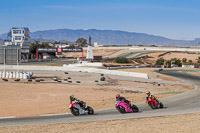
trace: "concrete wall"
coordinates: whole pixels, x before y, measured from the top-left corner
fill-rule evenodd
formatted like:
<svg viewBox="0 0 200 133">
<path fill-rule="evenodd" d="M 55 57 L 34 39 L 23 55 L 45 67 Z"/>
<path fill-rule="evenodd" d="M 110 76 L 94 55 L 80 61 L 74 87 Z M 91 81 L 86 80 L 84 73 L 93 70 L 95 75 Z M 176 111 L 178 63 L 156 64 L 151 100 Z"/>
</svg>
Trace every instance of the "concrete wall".
<svg viewBox="0 0 200 133">
<path fill-rule="evenodd" d="M 86 61 L 82 61 L 82 62 L 76 64 L 72 64 L 66 65 L 65 64 L 63 65 L 64 67 L 68 66 L 71 67 L 84 66 L 90 66 L 99 67 L 103 66 L 103 63 L 98 62 L 92 63 Z"/>
</svg>

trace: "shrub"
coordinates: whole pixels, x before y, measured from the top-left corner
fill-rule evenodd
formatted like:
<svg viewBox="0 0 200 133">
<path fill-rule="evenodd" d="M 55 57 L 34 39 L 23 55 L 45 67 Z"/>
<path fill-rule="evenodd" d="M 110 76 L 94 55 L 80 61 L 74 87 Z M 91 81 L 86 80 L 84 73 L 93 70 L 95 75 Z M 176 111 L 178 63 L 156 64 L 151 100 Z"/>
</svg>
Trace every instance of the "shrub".
<svg viewBox="0 0 200 133">
<path fill-rule="evenodd" d="M 158 58 L 155 65 L 164 65 L 164 59 L 162 58 L 159 59 Z"/>
<path fill-rule="evenodd" d="M 130 60 L 126 58 L 116 58 L 115 61 L 117 63 L 130 63 Z"/>
<path fill-rule="evenodd" d="M 172 64 L 180 66 L 182 66 L 181 60 L 176 58 L 172 58 L 174 59 L 171 59 Z"/>
</svg>

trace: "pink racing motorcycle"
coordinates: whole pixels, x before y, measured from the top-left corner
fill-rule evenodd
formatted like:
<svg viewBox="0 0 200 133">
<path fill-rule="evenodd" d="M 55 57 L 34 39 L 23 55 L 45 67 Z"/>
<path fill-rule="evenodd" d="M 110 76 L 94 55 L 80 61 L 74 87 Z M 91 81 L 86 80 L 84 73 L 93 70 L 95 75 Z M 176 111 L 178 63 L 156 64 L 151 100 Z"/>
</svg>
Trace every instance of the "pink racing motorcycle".
<svg viewBox="0 0 200 133">
<path fill-rule="evenodd" d="M 139 112 L 139 110 L 137 106 L 133 104 L 131 105 L 130 103 L 130 105 L 126 103 L 123 101 L 116 101 L 115 106 L 116 109 L 121 113 L 128 113 Z"/>
</svg>

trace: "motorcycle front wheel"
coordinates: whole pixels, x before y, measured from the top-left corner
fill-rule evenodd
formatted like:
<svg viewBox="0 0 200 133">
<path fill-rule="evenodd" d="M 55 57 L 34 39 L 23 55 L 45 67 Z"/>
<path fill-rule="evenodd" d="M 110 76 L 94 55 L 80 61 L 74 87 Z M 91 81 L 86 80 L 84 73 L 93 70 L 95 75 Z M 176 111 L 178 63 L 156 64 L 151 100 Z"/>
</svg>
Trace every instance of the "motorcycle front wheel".
<svg viewBox="0 0 200 133">
<path fill-rule="evenodd" d="M 74 116 L 79 116 L 80 114 L 78 109 L 77 108 L 73 108 L 72 107 L 71 112 Z"/>
<path fill-rule="evenodd" d="M 164 106 L 161 101 L 160 103 L 160 108 L 163 108 Z"/>
<path fill-rule="evenodd" d="M 132 108 L 133 112 L 139 112 L 139 108 L 135 105 L 132 105 Z"/>
<path fill-rule="evenodd" d="M 124 113 L 126 112 L 124 107 L 122 107 L 120 108 L 119 106 L 115 108 L 119 111 L 119 112 L 123 114 Z"/>
<path fill-rule="evenodd" d="M 152 109 L 156 109 L 155 104 L 154 106 L 154 102 L 153 105 L 150 101 L 148 104 Z"/>
<path fill-rule="evenodd" d="M 94 112 L 93 108 L 92 108 L 89 106 L 87 106 L 88 114 L 90 115 L 94 114 Z"/>
</svg>

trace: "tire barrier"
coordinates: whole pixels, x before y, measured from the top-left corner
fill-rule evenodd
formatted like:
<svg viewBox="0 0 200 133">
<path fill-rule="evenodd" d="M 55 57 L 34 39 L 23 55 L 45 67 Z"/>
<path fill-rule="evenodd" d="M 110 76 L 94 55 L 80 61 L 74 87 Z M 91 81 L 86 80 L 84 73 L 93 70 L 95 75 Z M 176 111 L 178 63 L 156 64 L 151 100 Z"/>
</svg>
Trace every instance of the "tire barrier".
<svg viewBox="0 0 200 133">
<path fill-rule="evenodd" d="M 54 81 L 58 81 L 58 78 L 56 77 L 53 78 Z"/>
<path fill-rule="evenodd" d="M 1 79 L 6 82 L 9 80 L 7 79 Z"/>
<path fill-rule="evenodd" d="M 40 80 L 35 80 L 36 82 L 40 82 Z"/>
<path fill-rule="evenodd" d="M 95 80 L 95 82 L 100 82 L 97 80 Z"/>
<path fill-rule="evenodd" d="M 76 81 L 76 83 L 82 83 L 80 81 Z"/>
<path fill-rule="evenodd" d="M 64 74 L 68 74 L 68 72 L 64 72 Z"/>
<path fill-rule="evenodd" d="M 33 73 L 31 72 L 12 72 L 4 71 L 0 71 L 0 78 L 16 79 L 32 79 Z"/>
<path fill-rule="evenodd" d="M 13 81 L 19 82 L 20 80 L 21 79 L 16 79 Z"/>
<path fill-rule="evenodd" d="M 105 77 L 102 77 L 101 76 L 100 81 L 105 81 Z"/>
<path fill-rule="evenodd" d="M 4 82 L 8 82 L 8 79 L 4 79 Z"/>
</svg>

